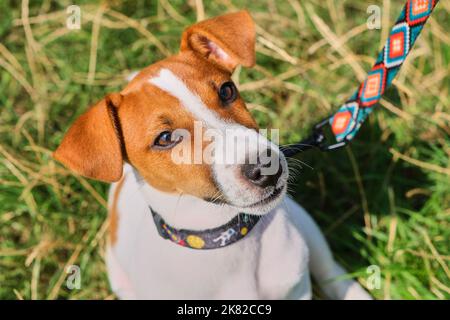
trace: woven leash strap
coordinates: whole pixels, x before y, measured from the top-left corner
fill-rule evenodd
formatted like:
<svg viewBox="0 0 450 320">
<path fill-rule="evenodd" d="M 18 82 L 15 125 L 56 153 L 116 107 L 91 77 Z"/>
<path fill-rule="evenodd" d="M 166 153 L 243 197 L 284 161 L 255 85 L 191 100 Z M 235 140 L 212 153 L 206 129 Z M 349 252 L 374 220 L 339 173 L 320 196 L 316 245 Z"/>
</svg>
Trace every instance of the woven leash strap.
<svg viewBox="0 0 450 320">
<path fill-rule="evenodd" d="M 312 136 L 297 144 L 291 145 L 282 149 L 286 156 L 292 156 L 299 152 L 315 146 L 323 150 L 329 150 L 336 149 L 343 146 L 348 142 L 353 139 L 363 123 L 379 101 L 387 88 L 391 85 L 401 66 L 411 50 L 425 24 L 432 13 L 439 0 L 407 0 L 406 4 L 391 31 L 385 45 L 379 54 L 375 64 L 369 72 L 367 77 L 360 85 L 358 89 L 340 108 L 335 114 L 320 123 L 314 127 Z M 325 138 L 322 132 L 322 127 L 329 123 L 337 143 L 332 145 L 324 145 Z"/>
</svg>

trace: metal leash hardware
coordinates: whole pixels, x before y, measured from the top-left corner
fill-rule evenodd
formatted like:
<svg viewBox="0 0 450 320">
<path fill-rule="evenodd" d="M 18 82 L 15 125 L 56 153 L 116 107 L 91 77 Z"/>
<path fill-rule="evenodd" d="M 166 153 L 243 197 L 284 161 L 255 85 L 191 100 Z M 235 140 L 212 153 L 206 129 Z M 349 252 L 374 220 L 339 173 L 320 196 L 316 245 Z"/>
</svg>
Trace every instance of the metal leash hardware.
<svg viewBox="0 0 450 320">
<path fill-rule="evenodd" d="M 327 144 L 327 139 L 323 130 L 325 126 L 329 125 L 331 123 L 329 121 L 332 116 L 331 116 L 324 119 L 320 122 L 313 126 L 311 135 L 305 139 L 297 143 L 281 146 L 280 147 L 281 150 L 286 157 L 291 157 L 303 151 L 310 150 L 308 149 L 316 148 L 322 151 L 330 151 L 339 149 L 347 145 L 351 140 L 345 140 L 330 144 Z"/>
</svg>

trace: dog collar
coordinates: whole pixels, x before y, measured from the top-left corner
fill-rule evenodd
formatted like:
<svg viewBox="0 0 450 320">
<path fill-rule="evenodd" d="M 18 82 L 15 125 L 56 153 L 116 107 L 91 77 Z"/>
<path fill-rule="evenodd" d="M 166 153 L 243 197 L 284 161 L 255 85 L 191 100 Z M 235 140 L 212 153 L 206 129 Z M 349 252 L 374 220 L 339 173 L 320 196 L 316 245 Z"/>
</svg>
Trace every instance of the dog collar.
<svg viewBox="0 0 450 320">
<path fill-rule="evenodd" d="M 241 213 L 225 224 L 215 228 L 200 230 L 177 229 L 167 224 L 161 216 L 150 207 L 149 207 L 153 217 L 159 235 L 163 238 L 171 241 L 181 246 L 196 249 L 214 249 L 224 247 L 233 244 L 246 236 L 255 226 L 262 216 Z"/>
</svg>

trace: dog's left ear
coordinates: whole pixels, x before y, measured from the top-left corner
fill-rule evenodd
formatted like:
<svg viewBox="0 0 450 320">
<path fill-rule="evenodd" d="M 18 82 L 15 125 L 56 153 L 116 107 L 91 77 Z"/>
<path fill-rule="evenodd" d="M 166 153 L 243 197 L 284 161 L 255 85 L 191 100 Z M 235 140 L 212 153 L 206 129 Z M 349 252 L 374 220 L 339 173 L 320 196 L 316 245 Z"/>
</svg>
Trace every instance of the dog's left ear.
<svg viewBox="0 0 450 320">
<path fill-rule="evenodd" d="M 121 178 L 122 174 L 123 159 L 126 152 L 123 142 L 123 137 L 118 116 L 118 112 L 122 99 L 122 95 L 118 93 L 112 93 L 107 96 L 80 116 L 70 128 L 64 137 L 60 145 L 53 154 L 54 158 L 62 163 L 72 170 L 84 176 L 106 182 L 113 182 L 117 181 Z"/>
<path fill-rule="evenodd" d="M 255 63 L 255 26 L 251 17 L 247 11 L 240 11 L 233 13 L 224 15 L 200 22 L 191 26 L 184 31 L 182 37 L 180 51 L 191 50 L 214 62 L 220 67 L 232 73 L 238 64 L 247 67 L 252 67 Z"/>
</svg>

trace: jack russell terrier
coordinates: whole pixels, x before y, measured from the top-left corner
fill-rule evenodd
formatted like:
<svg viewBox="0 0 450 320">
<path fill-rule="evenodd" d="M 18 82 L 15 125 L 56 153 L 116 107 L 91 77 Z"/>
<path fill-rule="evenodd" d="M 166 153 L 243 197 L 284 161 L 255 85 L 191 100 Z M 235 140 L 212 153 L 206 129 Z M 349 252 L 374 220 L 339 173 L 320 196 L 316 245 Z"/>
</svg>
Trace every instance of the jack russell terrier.
<svg viewBox="0 0 450 320">
<path fill-rule="evenodd" d="M 109 94 L 77 119 L 54 154 L 55 158 L 77 173 L 90 178 L 113 183 L 109 194 L 110 230 L 106 258 L 111 288 L 121 299 L 311 299 L 310 271 L 327 297 L 334 299 L 371 299 L 357 282 L 342 278 L 347 273 L 333 258 L 324 236 L 308 214 L 286 195 L 288 172 L 287 162 L 279 148 L 257 131 L 257 126 L 230 77 L 238 64 L 249 68 L 255 64 L 255 28 L 252 18 L 245 10 L 200 22 L 189 27 L 183 33 L 179 53 L 156 63 L 139 72 L 120 93 Z M 209 163 L 176 162 L 173 157 L 175 149 L 181 146 L 190 151 L 193 138 L 177 133 L 180 129 L 195 135 L 196 122 L 218 132 L 239 131 L 238 140 L 245 134 L 248 144 L 237 153 L 241 159 L 257 158 L 255 162 L 242 161 L 234 163 L 215 161 L 226 142 L 218 142 Z M 275 160 L 279 167 L 271 173 L 264 172 Z M 261 148 L 271 154 L 265 163 L 260 156 Z M 201 142 L 201 148 L 204 152 L 209 144 Z"/>
</svg>

